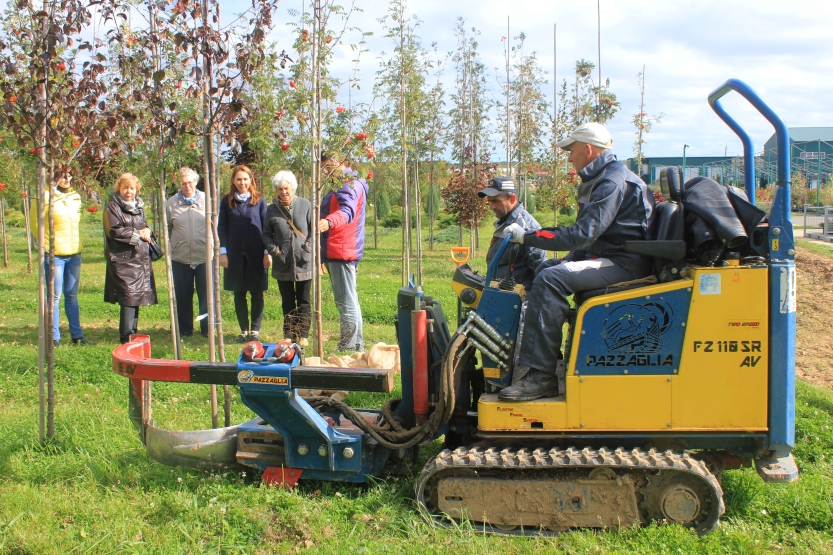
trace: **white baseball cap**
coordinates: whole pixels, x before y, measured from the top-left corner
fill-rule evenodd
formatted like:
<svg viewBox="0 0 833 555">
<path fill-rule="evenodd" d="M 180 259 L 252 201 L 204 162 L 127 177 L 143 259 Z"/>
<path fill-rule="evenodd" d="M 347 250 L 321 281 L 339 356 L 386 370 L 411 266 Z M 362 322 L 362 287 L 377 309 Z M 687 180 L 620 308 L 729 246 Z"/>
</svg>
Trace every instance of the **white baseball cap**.
<svg viewBox="0 0 833 555">
<path fill-rule="evenodd" d="M 612 138 L 608 130 L 601 124 L 594 122 L 589 122 L 578 126 L 567 138 L 556 143 L 556 146 L 569 151 L 571 146 L 574 142 L 579 142 L 592 145 L 606 149 L 612 148 Z"/>
</svg>

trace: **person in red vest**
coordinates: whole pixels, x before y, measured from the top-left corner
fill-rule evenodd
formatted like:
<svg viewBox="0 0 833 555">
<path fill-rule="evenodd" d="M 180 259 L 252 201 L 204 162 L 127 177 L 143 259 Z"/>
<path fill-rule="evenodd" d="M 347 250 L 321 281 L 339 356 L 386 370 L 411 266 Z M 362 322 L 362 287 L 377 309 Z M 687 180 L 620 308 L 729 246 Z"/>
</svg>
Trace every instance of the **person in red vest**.
<svg viewBox="0 0 833 555">
<path fill-rule="evenodd" d="M 322 173 L 331 181 L 331 190 L 322 198 L 318 228 L 321 233 L 321 258 L 330 276 L 335 301 L 340 314 L 340 339 L 336 348 L 340 351 L 351 351 L 362 352 L 364 348 L 361 307 L 358 300 L 356 283 L 358 264 L 362 260 L 364 250 L 366 206 L 369 188 L 365 180 L 356 178 L 344 161 L 332 154 L 326 153 L 321 157 Z"/>
</svg>

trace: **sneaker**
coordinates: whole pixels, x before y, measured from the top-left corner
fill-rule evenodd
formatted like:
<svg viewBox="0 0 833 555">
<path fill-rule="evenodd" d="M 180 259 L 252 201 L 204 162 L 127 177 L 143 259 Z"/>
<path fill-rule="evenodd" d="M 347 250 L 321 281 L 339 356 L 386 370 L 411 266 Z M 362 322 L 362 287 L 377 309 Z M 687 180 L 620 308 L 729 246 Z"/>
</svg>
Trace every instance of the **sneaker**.
<svg viewBox="0 0 833 555">
<path fill-rule="evenodd" d="M 302 347 L 305 347 L 309 345 L 309 341 L 308 338 L 300 338 L 297 342 L 298 345 Z"/>
<path fill-rule="evenodd" d="M 235 341 L 238 343 L 245 343 L 247 340 L 247 334 L 243 332 L 241 332 L 237 337 L 236 335 Z"/>
<path fill-rule="evenodd" d="M 259 341 L 259 331 L 253 331 L 249 334 L 248 339 L 254 341 Z"/>
<path fill-rule="evenodd" d="M 82 336 L 78 338 L 72 338 L 72 343 L 76 345 L 87 345 L 94 346 L 97 344 L 83 336 Z"/>
<path fill-rule="evenodd" d="M 59 339 L 57 340 L 53 340 L 53 348 L 56 348 L 61 346 L 61 340 Z"/>
<path fill-rule="evenodd" d="M 558 394 L 558 381 L 556 375 L 552 373 L 539 370 L 532 368 L 522 379 L 511 386 L 500 391 L 498 398 L 503 401 L 529 401 L 541 398 L 550 397 L 556 397 Z"/>
</svg>

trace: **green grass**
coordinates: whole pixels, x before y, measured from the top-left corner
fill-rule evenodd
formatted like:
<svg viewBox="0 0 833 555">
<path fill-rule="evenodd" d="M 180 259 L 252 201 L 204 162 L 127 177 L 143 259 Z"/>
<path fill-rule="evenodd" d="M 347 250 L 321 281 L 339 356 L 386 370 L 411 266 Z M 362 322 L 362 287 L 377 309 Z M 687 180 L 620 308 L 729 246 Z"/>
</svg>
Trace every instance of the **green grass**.
<svg viewBox="0 0 833 555">
<path fill-rule="evenodd" d="M 84 229 L 86 249 L 80 296 L 82 320 L 86 333 L 99 344 L 94 347 L 63 346 L 56 351 L 56 440 L 41 448 L 38 443 L 36 275 L 26 273 L 25 241 L 19 230 L 11 230 L 11 267 L 0 272 L 0 553 L 278 553 L 305 550 L 318 553 L 705 553 L 833 553 L 833 393 L 801 383 L 798 388 L 796 457 L 802 473 L 799 482 L 787 485 L 764 485 L 753 469 L 727 471 L 724 484 L 727 509 L 720 529 L 702 539 L 674 525 L 616 532 L 576 532 L 549 539 L 530 540 L 480 536 L 470 527 L 437 530 L 421 520 L 413 501 L 413 481 L 420 468 L 411 468 L 410 475 L 380 479 L 366 487 L 312 481 L 290 492 L 258 487 L 258 475 L 235 473 L 216 474 L 165 467 L 149 460 L 127 417 L 127 383 L 110 370 L 110 354 L 117 342 L 118 307 L 102 303 L 103 263 L 97 225 Z M 378 250 L 369 249 L 359 271 L 359 293 L 364 312 L 366 343 L 396 341 L 391 323 L 400 272 L 398 229 L 380 232 Z M 171 429 L 209 428 L 208 387 L 161 383 L 154 385 L 154 415 L 160 427 Z M 161 304 L 141 310 L 140 330 L 151 333 L 155 357 L 172 356 L 162 264 L 156 264 Z M 452 320 L 455 302 L 447 282 L 453 267 L 446 244 L 425 257 L 425 291 L 441 300 Z M 267 339 L 277 338 L 281 317 L 276 287 L 269 291 L 263 333 Z M 332 336 L 324 346 L 334 350 L 338 318 L 325 282 L 325 332 Z M 207 359 L 206 341 L 197 336 L 186 341 L 185 358 Z M 252 417 L 232 388 L 233 422 Z M 351 405 L 380 405 L 383 395 L 353 394 Z M 473 264 L 480 269 L 491 231 L 486 226 L 481 232 L 482 249 Z M 223 314 L 234 319 L 230 296 L 223 295 Z M 437 442 L 423 450 L 423 459 L 440 449 Z M 237 327 L 227 326 L 230 337 Z"/>
</svg>

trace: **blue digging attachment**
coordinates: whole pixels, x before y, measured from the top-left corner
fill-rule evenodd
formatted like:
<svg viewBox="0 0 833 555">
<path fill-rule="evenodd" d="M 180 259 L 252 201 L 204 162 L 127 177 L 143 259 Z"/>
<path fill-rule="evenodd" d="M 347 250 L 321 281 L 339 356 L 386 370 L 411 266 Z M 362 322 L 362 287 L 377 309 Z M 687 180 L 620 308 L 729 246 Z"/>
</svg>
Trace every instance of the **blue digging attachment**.
<svg viewBox="0 0 833 555">
<path fill-rule="evenodd" d="M 281 434 L 284 442 L 286 468 L 304 469 L 304 478 L 353 482 L 366 482 L 368 478 L 379 474 L 390 452 L 367 439 L 359 430 L 346 433 L 336 430 L 298 394 L 292 383 L 292 368 L 299 364 L 298 355 L 289 363 L 274 362 L 268 363 L 250 362 L 241 355 L 237 362 L 239 386 L 242 402 Z M 275 357 L 275 346 L 267 344 L 264 357 Z"/>
<path fill-rule="evenodd" d="M 791 451 L 795 442 L 795 347 L 796 325 L 796 291 L 793 232 L 790 208 L 790 185 L 789 134 L 785 124 L 777 115 L 748 85 L 737 79 L 730 79 L 710 94 L 708 100 L 714 111 L 740 138 L 743 143 L 747 194 L 751 202 L 755 200 L 754 153 L 751 138 L 720 104 L 719 99 L 731 91 L 735 91 L 749 101 L 774 127 L 777 140 L 777 190 L 769 218 L 769 244 L 770 264 L 769 287 L 769 421 L 770 449 L 775 457 L 786 457 Z"/>
</svg>

